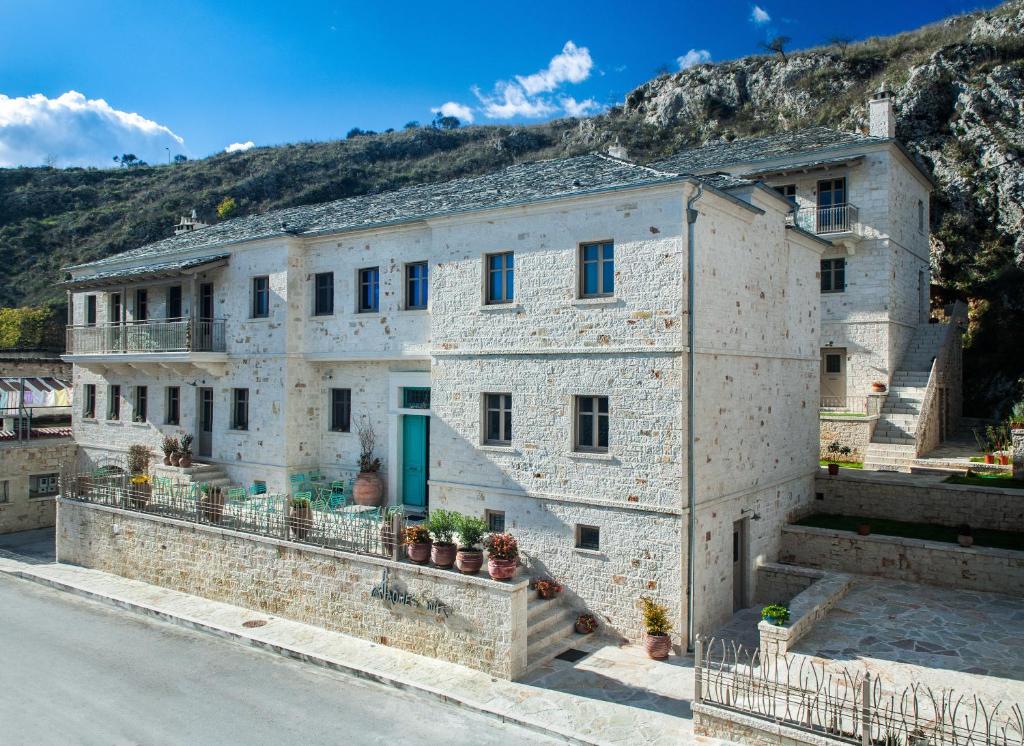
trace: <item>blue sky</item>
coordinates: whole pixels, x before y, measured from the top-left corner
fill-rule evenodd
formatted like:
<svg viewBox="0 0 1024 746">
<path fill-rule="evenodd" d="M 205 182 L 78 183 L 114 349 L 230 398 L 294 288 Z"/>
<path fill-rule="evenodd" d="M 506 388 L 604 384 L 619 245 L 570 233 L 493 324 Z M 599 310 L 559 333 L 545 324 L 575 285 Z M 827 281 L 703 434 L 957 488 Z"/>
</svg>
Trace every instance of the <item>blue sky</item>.
<svg viewBox="0 0 1024 746">
<path fill-rule="evenodd" d="M 541 121 L 573 112 L 592 112 L 620 101 L 629 90 L 652 77 L 661 65 L 677 70 L 681 59 L 723 61 L 756 52 L 758 43 L 774 33 L 791 36 L 793 48 L 812 46 L 839 34 L 855 38 L 896 33 L 956 13 L 997 4 L 946 0 L 827 3 L 781 0 L 699 2 L 535 2 L 455 4 L 393 1 L 383 4 L 305 0 L 186 2 L 67 0 L 0 0 L 0 165 L 111 164 L 110 155 L 128 150 L 152 161 L 167 157 L 166 149 L 199 158 L 235 143 L 263 145 L 343 137 L 351 127 L 379 130 L 417 120 L 428 123 L 440 106 L 481 123 Z"/>
</svg>

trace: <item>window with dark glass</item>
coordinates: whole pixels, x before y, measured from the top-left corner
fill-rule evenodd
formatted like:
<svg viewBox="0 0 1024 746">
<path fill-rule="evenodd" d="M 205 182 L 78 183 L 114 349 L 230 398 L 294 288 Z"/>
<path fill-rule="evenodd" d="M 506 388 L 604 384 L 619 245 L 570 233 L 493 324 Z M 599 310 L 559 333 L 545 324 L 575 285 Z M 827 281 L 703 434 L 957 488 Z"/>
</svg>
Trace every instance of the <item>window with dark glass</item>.
<svg viewBox="0 0 1024 746">
<path fill-rule="evenodd" d="M 428 308 L 428 289 L 429 285 L 428 274 L 428 262 L 418 262 L 406 265 L 406 308 L 412 310 Z"/>
<path fill-rule="evenodd" d="M 484 440 L 486 444 L 501 445 L 510 445 L 512 438 L 512 395 L 508 393 L 487 393 L 485 397 L 485 436 Z"/>
<path fill-rule="evenodd" d="M 336 388 L 331 390 L 331 403 L 330 430 L 336 432 L 350 432 L 351 410 L 351 389 L 344 389 Z"/>
<path fill-rule="evenodd" d="M 379 310 L 379 269 L 376 267 L 360 269 L 358 274 L 359 282 L 358 310 L 360 312 L 375 312 Z"/>
<path fill-rule="evenodd" d="M 314 278 L 315 289 L 314 296 L 314 315 L 332 315 L 334 312 L 334 277 L 333 272 L 327 272 L 323 273 L 317 273 Z"/>
<path fill-rule="evenodd" d="M 120 293 L 112 293 L 109 298 L 109 322 L 114 323 L 120 323 L 123 319 L 122 297 Z"/>
<path fill-rule="evenodd" d="M 167 387 L 166 398 L 166 424 L 172 425 L 176 425 L 180 424 L 180 387 L 175 386 Z"/>
<path fill-rule="evenodd" d="M 234 388 L 232 391 L 232 429 L 239 430 L 248 430 L 249 398 L 249 390 L 246 388 Z"/>
<path fill-rule="evenodd" d="M 86 317 L 85 324 L 91 326 L 96 325 L 97 321 L 97 295 L 90 295 L 86 297 Z"/>
<path fill-rule="evenodd" d="M 485 518 L 489 533 L 503 533 L 505 530 L 505 511 L 485 510 Z"/>
<path fill-rule="evenodd" d="M 96 386 L 93 384 L 85 384 L 84 391 L 83 416 L 85 418 L 95 418 L 96 406 Z"/>
<path fill-rule="evenodd" d="M 269 276 L 253 277 L 252 284 L 252 318 L 265 318 L 269 316 Z"/>
<path fill-rule="evenodd" d="M 794 205 L 797 203 L 797 188 L 795 184 L 789 184 L 776 187 L 777 191 Z"/>
<path fill-rule="evenodd" d="M 120 385 L 108 385 L 108 391 L 107 414 L 107 420 L 120 420 L 121 390 Z"/>
<path fill-rule="evenodd" d="M 505 252 L 486 256 L 486 304 L 505 304 L 514 302 L 514 252 Z"/>
<path fill-rule="evenodd" d="M 576 548 L 595 551 L 600 550 L 600 527 L 578 524 L 576 527 Z"/>
<path fill-rule="evenodd" d="M 135 422 L 146 422 L 148 419 L 148 386 L 135 386 L 134 419 Z"/>
<path fill-rule="evenodd" d="M 54 495 L 58 493 L 59 477 L 58 473 L 48 473 L 46 474 L 30 475 L 29 488 L 29 497 L 33 498 Z"/>
<path fill-rule="evenodd" d="M 423 387 L 404 387 L 402 390 L 403 408 L 410 409 L 430 409 L 430 389 Z"/>
<path fill-rule="evenodd" d="M 918 200 L 917 206 L 918 216 L 918 228 L 919 232 L 924 232 L 925 226 L 925 210 L 923 201 Z"/>
<path fill-rule="evenodd" d="M 836 258 L 832 259 L 822 259 L 820 263 L 821 288 L 821 292 L 825 293 L 834 292 L 843 292 L 845 289 L 845 258 Z"/>
<path fill-rule="evenodd" d="M 576 410 L 577 419 L 576 428 L 576 451 L 603 452 L 608 451 L 609 433 L 609 401 L 607 396 L 576 396 Z"/>
<path fill-rule="evenodd" d="M 177 319 L 182 318 L 183 309 L 182 308 L 182 287 L 178 285 L 168 287 L 167 291 L 166 308 L 166 317 L 169 319 Z"/>
<path fill-rule="evenodd" d="M 612 242 L 584 244 L 580 247 L 580 296 L 584 298 L 595 297 L 605 297 L 614 295 L 614 278 L 615 274 L 614 257 L 614 246 Z"/>
<path fill-rule="evenodd" d="M 135 295 L 135 315 L 134 317 L 136 321 L 144 321 L 148 319 L 148 289 L 137 289 Z"/>
<path fill-rule="evenodd" d="M 842 372 L 842 362 L 841 355 L 836 353 L 831 353 L 825 355 L 825 363 L 826 373 L 833 374 L 837 374 Z"/>
</svg>

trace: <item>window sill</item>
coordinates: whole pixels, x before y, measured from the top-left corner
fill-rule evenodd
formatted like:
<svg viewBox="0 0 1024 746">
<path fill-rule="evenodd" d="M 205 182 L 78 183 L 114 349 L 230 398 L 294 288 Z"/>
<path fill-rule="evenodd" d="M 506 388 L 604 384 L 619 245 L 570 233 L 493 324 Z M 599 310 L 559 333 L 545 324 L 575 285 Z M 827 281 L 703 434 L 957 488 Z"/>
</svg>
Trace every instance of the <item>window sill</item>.
<svg viewBox="0 0 1024 746">
<path fill-rule="evenodd" d="M 340 436 L 341 435 L 351 435 L 352 433 L 351 429 L 347 430 L 340 430 L 330 429 L 325 433 L 328 435 Z"/>
<path fill-rule="evenodd" d="M 574 554 L 580 555 L 585 557 L 600 558 L 605 558 L 606 554 L 600 550 L 588 549 L 580 547 L 574 547 Z"/>
<path fill-rule="evenodd" d="M 379 310 L 375 311 L 362 311 L 358 310 L 354 313 L 356 317 L 377 317 L 381 316 L 381 312 Z"/>
<path fill-rule="evenodd" d="M 401 312 L 407 314 L 422 315 L 427 315 L 431 312 L 429 308 L 403 308 Z"/>
<path fill-rule="evenodd" d="M 82 417 L 80 421 L 81 423 L 86 424 L 84 423 L 96 424 L 99 422 L 98 418 L 92 417 Z"/>
<path fill-rule="evenodd" d="M 502 445 L 498 444 L 482 443 L 477 446 L 477 449 L 482 451 L 503 453 L 518 454 L 519 450 L 515 447 L 511 445 Z"/>
<path fill-rule="evenodd" d="M 492 304 L 484 304 L 479 307 L 479 312 L 508 312 L 515 313 L 522 312 L 524 309 L 522 305 L 517 303 L 496 303 Z"/>
<path fill-rule="evenodd" d="M 120 420 L 108 420 L 110 419 L 104 421 L 106 425 L 113 426 L 124 426 L 124 422 Z"/>
<path fill-rule="evenodd" d="M 604 307 L 620 305 L 624 302 L 619 298 L 612 295 L 607 297 L 599 297 L 577 298 L 572 301 L 571 305 L 575 307 L 585 308 L 590 307 Z"/>
<path fill-rule="evenodd" d="M 56 498 L 56 494 L 44 495 L 31 495 L 27 496 L 29 501 L 40 501 L 53 500 Z"/>
<path fill-rule="evenodd" d="M 612 462 L 617 460 L 616 456 L 613 454 L 605 452 L 596 452 L 572 451 L 567 454 L 570 458 L 582 460 L 587 460 L 607 462 Z"/>
</svg>

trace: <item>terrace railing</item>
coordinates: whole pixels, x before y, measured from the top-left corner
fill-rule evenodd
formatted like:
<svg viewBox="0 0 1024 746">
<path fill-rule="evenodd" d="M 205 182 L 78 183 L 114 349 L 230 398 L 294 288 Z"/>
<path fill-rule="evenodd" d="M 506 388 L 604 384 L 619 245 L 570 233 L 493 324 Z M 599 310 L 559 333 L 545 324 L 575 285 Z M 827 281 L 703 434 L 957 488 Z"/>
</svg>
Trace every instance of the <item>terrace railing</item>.
<svg viewBox="0 0 1024 746">
<path fill-rule="evenodd" d="M 872 396 L 836 397 L 822 396 L 820 400 L 820 416 L 862 416 L 867 417 L 876 416 L 880 413 L 881 397 Z"/>
<path fill-rule="evenodd" d="M 71 326 L 67 327 L 66 345 L 68 354 L 133 354 L 151 352 L 222 352 L 226 351 L 225 322 L 221 319 L 200 320 L 189 318 L 178 318 L 166 320 Z"/>
<path fill-rule="evenodd" d="M 859 209 L 850 203 L 826 207 L 808 207 L 798 208 L 794 211 L 792 220 L 799 227 L 810 232 L 820 235 L 853 232 L 859 232 Z"/>
</svg>

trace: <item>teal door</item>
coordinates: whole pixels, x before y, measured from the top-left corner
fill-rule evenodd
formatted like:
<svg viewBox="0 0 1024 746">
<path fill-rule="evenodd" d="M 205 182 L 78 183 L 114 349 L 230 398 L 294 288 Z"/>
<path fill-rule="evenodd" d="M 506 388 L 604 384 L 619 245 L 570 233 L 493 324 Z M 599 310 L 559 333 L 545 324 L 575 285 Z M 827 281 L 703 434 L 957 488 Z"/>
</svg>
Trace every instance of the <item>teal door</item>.
<svg viewBox="0 0 1024 746">
<path fill-rule="evenodd" d="M 425 508 L 427 504 L 428 454 L 428 416 L 403 415 L 402 480 L 402 501 L 404 505 Z"/>
</svg>

